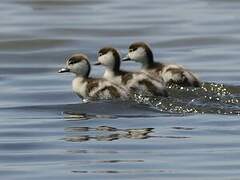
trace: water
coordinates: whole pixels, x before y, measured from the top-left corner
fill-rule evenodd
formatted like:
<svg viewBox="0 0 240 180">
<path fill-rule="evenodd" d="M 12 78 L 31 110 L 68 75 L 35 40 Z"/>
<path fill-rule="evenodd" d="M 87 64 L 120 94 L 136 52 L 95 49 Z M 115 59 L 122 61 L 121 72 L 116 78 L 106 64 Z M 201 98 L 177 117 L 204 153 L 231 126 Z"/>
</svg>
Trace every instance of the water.
<svg viewBox="0 0 240 180">
<path fill-rule="evenodd" d="M 240 147 L 239 136 L 240 120 L 239 116 L 240 110 L 240 59 L 240 22 L 240 1 L 228 0 L 170 0 L 109 1 L 83 0 L 50 0 L 1 0 L 0 5 L 0 82 L 1 86 L 0 99 L 0 175 L 1 179 L 87 179 L 219 179 L 235 180 L 240 178 Z M 84 103 L 72 93 L 71 86 L 72 75 L 61 75 L 56 72 L 65 62 L 65 58 L 75 52 L 85 52 L 95 62 L 97 50 L 106 45 L 111 45 L 119 49 L 122 55 L 126 54 L 128 45 L 135 41 L 146 41 L 151 44 L 156 59 L 166 62 L 174 62 L 183 65 L 197 73 L 204 82 L 200 89 L 171 87 L 169 90 L 171 98 L 151 98 L 140 96 L 135 96 L 135 102 L 115 102 L 104 101 Z M 139 65 L 132 63 L 123 63 L 123 69 L 138 69 Z M 92 76 L 100 76 L 104 70 L 98 67 L 93 67 Z"/>
</svg>

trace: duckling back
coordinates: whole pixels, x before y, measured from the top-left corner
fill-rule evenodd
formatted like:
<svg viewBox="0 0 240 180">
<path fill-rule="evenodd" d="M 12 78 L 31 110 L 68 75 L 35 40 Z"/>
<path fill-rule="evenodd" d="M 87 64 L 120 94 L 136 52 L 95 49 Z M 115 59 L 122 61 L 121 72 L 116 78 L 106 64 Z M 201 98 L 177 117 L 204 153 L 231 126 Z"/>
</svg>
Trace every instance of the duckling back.
<svg viewBox="0 0 240 180">
<path fill-rule="evenodd" d="M 163 78 L 167 85 L 176 84 L 180 85 L 181 86 L 187 86 L 198 87 L 200 86 L 200 82 L 196 76 L 190 71 L 185 69 L 181 66 L 180 65 L 168 64 L 170 65 L 165 65 L 160 76 Z"/>
<path fill-rule="evenodd" d="M 116 75 L 112 77 L 107 77 L 108 79 L 109 80 L 121 86 L 123 86 L 127 88 L 131 93 L 143 93 L 160 96 L 167 96 L 167 92 L 165 86 L 165 85 L 162 79 L 156 79 L 144 73 L 138 72 L 132 72 L 120 71 L 119 74 Z"/>
</svg>

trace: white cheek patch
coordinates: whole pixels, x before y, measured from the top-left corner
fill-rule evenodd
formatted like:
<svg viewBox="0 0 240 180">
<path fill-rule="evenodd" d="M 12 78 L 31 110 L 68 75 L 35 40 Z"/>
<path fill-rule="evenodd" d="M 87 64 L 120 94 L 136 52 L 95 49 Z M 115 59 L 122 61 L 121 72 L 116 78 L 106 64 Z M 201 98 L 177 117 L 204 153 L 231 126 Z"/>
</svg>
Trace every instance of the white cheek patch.
<svg viewBox="0 0 240 180">
<path fill-rule="evenodd" d="M 101 64 L 105 65 L 106 66 L 113 67 L 114 65 L 115 58 L 114 57 L 112 52 L 110 50 L 109 52 L 99 57 L 98 56 L 98 61 L 102 63 Z"/>
<path fill-rule="evenodd" d="M 89 69 L 89 67 L 86 61 L 83 61 L 79 62 L 73 65 L 71 71 L 77 74 L 86 75 L 88 73 Z"/>
<path fill-rule="evenodd" d="M 128 55 L 130 59 L 135 59 L 135 56 L 133 51 L 131 52 L 129 52 Z"/>
<path fill-rule="evenodd" d="M 144 61 L 146 58 L 146 52 L 144 48 L 140 47 L 136 50 L 131 52 L 128 53 L 130 54 L 128 54 L 131 59 L 138 61 Z"/>
</svg>

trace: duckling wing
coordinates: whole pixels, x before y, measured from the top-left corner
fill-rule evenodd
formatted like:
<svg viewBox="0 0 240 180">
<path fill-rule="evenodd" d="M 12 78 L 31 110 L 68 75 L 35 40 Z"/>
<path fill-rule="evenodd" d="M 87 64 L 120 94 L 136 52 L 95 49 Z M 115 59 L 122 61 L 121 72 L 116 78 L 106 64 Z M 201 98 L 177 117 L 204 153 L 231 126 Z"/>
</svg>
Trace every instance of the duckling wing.
<svg viewBox="0 0 240 180">
<path fill-rule="evenodd" d="M 100 94 L 105 97 L 114 98 L 119 98 L 121 97 L 121 93 L 118 88 L 117 88 L 114 86 L 111 85 L 103 87 L 100 91 L 99 89 L 99 94 Z"/>
<path fill-rule="evenodd" d="M 164 81 L 160 78 L 161 79 L 157 79 L 146 74 L 141 72 L 137 72 L 133 73 L 133 79 L 131 82 L 130 86 L 137 90 L 134 91 L 144 92 L 149 93 L 156 96 L 167 96 L 167 91 L 166 93 L 165 85 Z"/>
<path fill-rule="evenodd" d="M 166 90 L 165 86 L 158 81 L 151 79 L 153 80 L 147 79 L 143 79 L 139 81 L 139 85 L 142 85 L 146 87 L 147 91 L 151 93 L 155 96 L 162 96 L 167 97 L 168 95 L 167 91 Z"/>
<path fill-rule="evenodd" d="M 122 71 L 120 71 L 121 81 L 123 85 L 127 85 L 129 81 L 133 79 L 133 73 L 132 72 L 128 72 L 120 70 Z"/>
<path fill-rule="evenodd" d="M 181 66 L 177 65 L 169 65 L 165 67 L 162 73 L 162 78 L 163 78 L 167 85 L 176 84 L 183 86 L 190 86 L 199 87 L 200 85 L 200 83 L 197 77 L 191 72 L 185 69 Z"/>
<path fill-rule="evenodd" d="M 91 92 L 90 95 L 99 99 L 109 99 L 122 98 L 126 98 L 128 95 L 125 89 L 115 84 L 114 84 L 107 80 L 103 79 L 98 81 L 98 87 Z"/>
</svg>

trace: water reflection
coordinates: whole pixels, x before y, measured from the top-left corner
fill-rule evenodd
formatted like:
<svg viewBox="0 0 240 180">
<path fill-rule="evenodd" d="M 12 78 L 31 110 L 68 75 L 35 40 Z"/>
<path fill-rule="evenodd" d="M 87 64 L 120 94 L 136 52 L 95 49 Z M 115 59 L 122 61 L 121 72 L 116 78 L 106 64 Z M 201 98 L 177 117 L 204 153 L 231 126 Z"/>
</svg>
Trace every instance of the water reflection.
<svg viewBox="0 0 240 180">
<path fill-rule="evenodd" d="M 97 119 L 101 118 L 99 119 L 103 118 L 108 119 L 116 118 L 116 116 L 112 115 L 98 115 L 100 114 L 93 115 L 84 113 L 74 112 L 64 112 L 64 119 L 71 121 L 82 120 L 94 119 L 98 118 Z"/>
<path fill-rule="evenodd" d="M 138 139 L 159 138 L 163 138 L 184 139 L 189 138 L 191 137 L 183 136 L 162 135 L 154 135 L 154 128 L 135 128 L 121 129 L 113 127 L 107 126 L 99 126 L 95 128 L 91 127 L 69 127 L 65 128 L 65 132 L 67 133 L 66 137 L 64 139 L 65 141 L 76 142 L 82 142 L 91 140 L 102 141 L 111 141 L 123 139 Z M 175 129 L 180 130 L 178 129 L 192 130 L 191 128 L 177 127 L 173 127 L 173 129 Z"/>
<path fill-rule="evenodd" d="M 170 172 L 172 171 L 168 171 L 160 169 L 141 169 L 143 170 L 137 169 L 132 169 L 130 170 L 105 170 L 91 171 L 87 171 L 75 170 L 71 172 L 76 173 L 87 173 L 92 174 L 90 173 L 99 174 L 137 174 L 154 173 L 163 173 Z"/>
<path fill-rule="evenodd" d="M 114 127 L 106 126 L 99 126 L 95 128 L 89 127 L 68 127 L 64 130 L 71 134 L 64 138 L 64 140 L 74 142 L 80 142 L 92 140 L 103 141 L 110 141 L 122 139 L 146 139 L 151 137 L 155 137 L 149 134 L 153 132 L 153 128 L 146 128 L 126 129 L 119 129 Z M 81 134 L 83 133 L 88 133 L 86 134 Z"/>
</svg>

